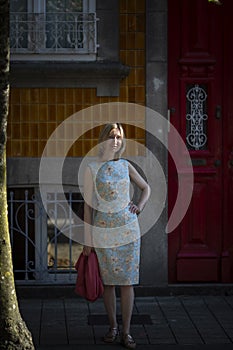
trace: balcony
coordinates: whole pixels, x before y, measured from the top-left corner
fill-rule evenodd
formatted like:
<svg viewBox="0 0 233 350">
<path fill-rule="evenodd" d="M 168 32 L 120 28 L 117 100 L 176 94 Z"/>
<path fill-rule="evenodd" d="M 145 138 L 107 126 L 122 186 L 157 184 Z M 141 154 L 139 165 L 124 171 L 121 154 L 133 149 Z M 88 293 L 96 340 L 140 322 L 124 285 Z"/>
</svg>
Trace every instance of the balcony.
<svg viewBox="0 0 233 350">
<path fill-rule="evenodd" d="M 12 12 L 10 18 L 10 42 L 11 52 L 13 60 L 35 59 L 35 54 L 37 55 L 36 60 L 47 59 L 48 55 L 53 55 L 53 58 L 60 55 L 75 55 L 75 60 L 79 59 L 84 60 L 85 55 L 87 60 L 93 60 L 96 55 L 98 46 L 97 41 L 97 22 L 96 13 L 79 13 L 75 12 L 57 13 L 18 13 Z"/>
<path fill-rule="evenodd" d="M 119 96 L 120 88 L 120 81 L 126 77 L 129 73 L 129 67 L 121 63 L 119 59 L 119 35 L 118 27 L 119 25 L 118 2 L 114 2 L 116 8 L 112 8 L 106 1 L 105 5 L 101 4 L 107 7 L 106 11 L 97 8 L 96 12 L 56 12 L 39 13 L 19 12 L 11 12 L 10 19 L 10 38 L 11 54 L 10 83 L 12 88 L 97 88 L 97 96 Z M 97 30 L 98 32 L 98 43 L 97 40 Z"/>
</svg>

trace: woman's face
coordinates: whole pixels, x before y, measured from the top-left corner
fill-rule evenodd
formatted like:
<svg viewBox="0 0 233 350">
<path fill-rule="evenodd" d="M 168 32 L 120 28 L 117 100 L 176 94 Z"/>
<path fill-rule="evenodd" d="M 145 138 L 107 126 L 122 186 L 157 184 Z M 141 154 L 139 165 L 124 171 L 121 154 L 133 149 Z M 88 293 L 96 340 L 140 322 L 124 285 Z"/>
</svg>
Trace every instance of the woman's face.
<svg viewBox="0 0 233 350">
<path fill-rule="evenodd" d="M 122 141 L 122 136 L 119 129 L 112 129 L 109 134 L 108 139 L 106 144 L 109 152 L 117 153 L 120 149 L 122 145 L 123 139 Z"/>
</svg>

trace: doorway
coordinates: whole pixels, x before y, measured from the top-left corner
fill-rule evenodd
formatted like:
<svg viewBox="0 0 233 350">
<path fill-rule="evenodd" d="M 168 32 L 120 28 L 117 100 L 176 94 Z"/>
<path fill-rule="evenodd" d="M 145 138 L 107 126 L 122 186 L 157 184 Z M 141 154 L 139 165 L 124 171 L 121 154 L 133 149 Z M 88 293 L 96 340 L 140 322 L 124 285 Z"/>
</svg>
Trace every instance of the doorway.
<svg viewBox="0 0 233 350">
<path fill-rule="evenodd" d="M 233 10 L 233 2 L 229 0 L 221 0 L 221 7 L 204 0 L 187 1 L 183 0 L 174 1 L 168 0 L 168 102 L 171 118 L 171 122 L 176 128 L 185 142 L 190 154 L 194 173 L 194 187 L 192 200 L 187 213 L 181 224 L 168 236 L 169 278 L 169 283 L 186 282 L 233 282 L 233 276 L 233 220 L 232 216 L 233 194 L 233 122 L 231 89 L 233 84 L 233 77 L 231 61 L 233 52 L 232 45 L 232 38 L 229 31 L 231 21 L 230 14 Z M 170 158 L 168 167 L 169 189 L 169 213 L 171 213 L 177 193 L 177 172 Z"/>
</svg>

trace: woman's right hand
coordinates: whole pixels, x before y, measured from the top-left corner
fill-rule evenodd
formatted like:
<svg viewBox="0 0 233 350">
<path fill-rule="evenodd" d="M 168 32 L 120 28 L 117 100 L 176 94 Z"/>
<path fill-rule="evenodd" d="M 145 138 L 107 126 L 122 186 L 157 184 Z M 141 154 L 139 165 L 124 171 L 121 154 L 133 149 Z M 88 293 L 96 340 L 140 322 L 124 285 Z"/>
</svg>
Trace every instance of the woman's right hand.
<svg viewBox="0 0 233 350">
<path fill-rule="evenodd" d="M 87 246 L 83 246 L 83 253 L 85 256 L 89 256 L 92 250 L 92 247 Z"/>
</svg>

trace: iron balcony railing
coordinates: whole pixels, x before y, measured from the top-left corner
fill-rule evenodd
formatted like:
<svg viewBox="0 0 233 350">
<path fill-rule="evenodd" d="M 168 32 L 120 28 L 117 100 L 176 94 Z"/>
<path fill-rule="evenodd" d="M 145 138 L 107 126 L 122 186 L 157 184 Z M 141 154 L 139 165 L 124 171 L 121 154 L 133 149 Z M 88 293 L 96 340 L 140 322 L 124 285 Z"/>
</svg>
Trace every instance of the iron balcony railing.
<svg viewBox="0 0 233 350">
<path fill-rule="evenodd" d="M 73 54 L 96 54 L 98 45 L 97 44 L 97 22 L 96 13 L 79 13 L 75 12 L 57 13 L 26 13 L 22 12 L 18 13 L 13 12 L 10 16 L 10 40 L 11 52 L 14 54 L 18 54 L 22 53 L 27 54 L 38 54 L 42 53 L 47 54 Z"/>
</svg>

